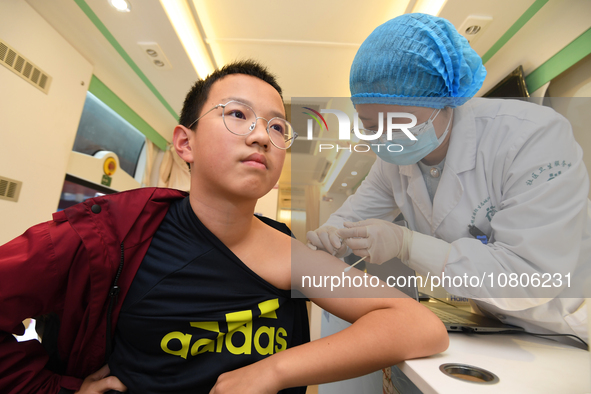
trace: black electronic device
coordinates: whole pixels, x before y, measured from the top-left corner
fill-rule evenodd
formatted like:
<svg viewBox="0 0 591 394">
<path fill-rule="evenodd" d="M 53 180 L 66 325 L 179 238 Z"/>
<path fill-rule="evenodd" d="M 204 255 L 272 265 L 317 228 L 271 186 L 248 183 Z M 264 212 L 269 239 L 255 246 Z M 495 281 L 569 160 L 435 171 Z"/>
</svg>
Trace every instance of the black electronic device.
<svg viewBox="0 0 591 394">
<path fill-rule="evenodd" d="M 500 98 L 526 98 L 530 97 L 524 77 L 523 67 L 520 65 L 490 90 L 483 95 L 483 97 Z"/>
</svg>

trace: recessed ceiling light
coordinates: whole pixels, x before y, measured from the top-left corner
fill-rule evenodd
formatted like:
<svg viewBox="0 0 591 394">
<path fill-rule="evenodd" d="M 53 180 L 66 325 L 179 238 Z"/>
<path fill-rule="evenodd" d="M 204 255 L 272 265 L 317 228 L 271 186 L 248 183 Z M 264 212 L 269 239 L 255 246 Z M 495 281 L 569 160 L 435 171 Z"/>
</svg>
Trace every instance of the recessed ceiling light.
<svg viewBox="0 0 591 394">
<path fill-rule="evenodd" d="M 131 8 L 129 2 L 125 0 L 109 0 L 109 4 L 117 10 L 117 11 L 122 12 L 130 12 Z"/>
<path fill-rule="evenodd" d="M 356 171 L 352 171 L 351 174 L 353 176 L 357 175 L 358 173 Z"/>
<path fill-rule="evenodd" d="M 342 183 L 341 186 L 343 187 L 347 187 L 347 183 Z"/>
</svg>

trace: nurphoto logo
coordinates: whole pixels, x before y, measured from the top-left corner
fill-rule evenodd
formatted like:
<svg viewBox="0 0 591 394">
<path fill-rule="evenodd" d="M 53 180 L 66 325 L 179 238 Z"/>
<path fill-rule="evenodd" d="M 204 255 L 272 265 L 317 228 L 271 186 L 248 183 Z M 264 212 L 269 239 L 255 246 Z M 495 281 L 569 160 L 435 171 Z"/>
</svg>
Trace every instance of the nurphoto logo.
<svg viewBox="0 0 591 394">
<path fill-rule="evenodd" d="M 381 147 L 391 152 L 400 152 L 405 148 L 399 143 L 392 143 L 393 140 L 398 140 L 402 136 L 393 137 L 393 133 L 403 133 L 403 138 L 407 138 L 412 141 L 418 140 L 408 129 L 415 126 L 417 122 L 416 116 L 410 113 L 398 112 L 390 112 L 386 113 L 386 126 L 384 134 L 384 113 L 378 113 L 378 124 L 377 129 L 373 128 L 364 128 L 360 123 L 358 113 L 354 112 L 353 126 L 351 129 L 351 122 L 349 117 L 344 111 L 333 109 L 321 109 L 320 112 L 308 107 L 303 107 L 311 112 L 303 112 L 312 118 L 307 120 L 307 140 L 313 140 L 313 127 L 314 121 L 322 128 L 324 127 L 328 132 L 328 126 L 326 121 L 322 114 L 333 114 L 337 116 L 338 124 L 338 140 L 350 140 L 352 131 L 361 141 L 376 141 L 380 143 L 362 144 L 357 144 L 344 147 L 337 144 L 319 144 L 319 151 L 336 149 L 337 151 L 342 150 L 346 150 L 358 152 L 368 152 L 372 147 L 379 152 Z M 398 123 L 407 119 L 411 122 L 403 123 Z"/>
</svg>

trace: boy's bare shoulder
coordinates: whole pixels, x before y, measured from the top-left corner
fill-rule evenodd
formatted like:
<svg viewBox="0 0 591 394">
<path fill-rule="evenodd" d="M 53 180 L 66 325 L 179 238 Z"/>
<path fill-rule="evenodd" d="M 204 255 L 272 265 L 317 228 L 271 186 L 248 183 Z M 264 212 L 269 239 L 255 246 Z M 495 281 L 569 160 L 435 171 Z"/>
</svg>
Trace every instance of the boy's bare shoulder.
<svg viewBox="0 0 591 394">
<path fill-rule="evenodd" d="M 314 252 L 306 246 L 303 242 L 280 231 L 269 226 L 265 226 L 264 233 L 266 240 L 265 244 L 269 246 L 271 243 L 276 245 L 279 254 L 289 257 L 294 253 L 301 255 L 306 255 L 311 256 Z"/>
<path fill-rule="evenodd" d="M 263 225 L 265 226 L 261 226 L 259 236 L 259 241 L 265 248 L 269 248 L 274 250 L 277 256 L 289 255 L 292 237 L 268 225 Z"/>
</svg>

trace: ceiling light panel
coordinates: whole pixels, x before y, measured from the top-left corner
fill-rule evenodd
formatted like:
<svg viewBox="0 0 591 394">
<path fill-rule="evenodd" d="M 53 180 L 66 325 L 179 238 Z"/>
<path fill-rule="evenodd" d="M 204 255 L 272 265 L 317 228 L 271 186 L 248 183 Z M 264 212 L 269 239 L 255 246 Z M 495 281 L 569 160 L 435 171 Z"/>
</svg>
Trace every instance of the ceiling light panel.
<svg viewBox="0 0 591 394">
<path fill-rule="evenodd" d="M 412 11 L 414 13 L 422 13 L 431 15 L 438 16 L 445 4 L 447 0 L 417 0 L 417 1 Z"/>
<path fill-rule="evenodd" d="M 203 79 L 214 71 L 214 67 L 208 53 L 189 6 L 185 0 L 178 0 L 174 1 L 168 0 L 160 0 L 160 3 L 165 11 L 184 48 L 192 63 L 199 77 Z"/>
</svg>

